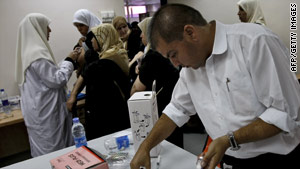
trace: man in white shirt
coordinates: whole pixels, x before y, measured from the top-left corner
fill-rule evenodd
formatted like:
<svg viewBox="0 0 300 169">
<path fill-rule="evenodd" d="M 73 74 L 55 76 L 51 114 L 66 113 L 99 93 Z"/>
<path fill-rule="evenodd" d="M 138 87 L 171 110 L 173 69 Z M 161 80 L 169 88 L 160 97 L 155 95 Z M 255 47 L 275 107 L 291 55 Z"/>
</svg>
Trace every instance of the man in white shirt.
<svg viewBox="0 0 300 169">
<path fill-rule="evenodd" d="M 287 49 L 274 33 L 260 25 L 247 23 L 243 24 L 227 25 L 214 21 L 207 23 L 198 11 L 185 5 L 171 4 L 163 7 L 155 14 L 150 25 L 149 38 L 153 48 L 172 61 L 175 66 L 182 66 L 179 80 L 175 86 L 170 104 L 165 108 L 164 113 L 156 124 L 147 138 L 141 145 L 131 163 L 131 169 L 138 169 L 141 165 L 150 169 L 149 152 L 154 146 L 169 136 L 177 126 L 181 126 L 188 121 L 191 115 L 198 114 L 205 127 L 208 134 L 213 140 L 205 154 L 201 154 L 204 158 L 201 165 L 206 168 L 213 169 L 222 160 L 234 168 L 273 168 L 293 166 L 292 158 L 300 155 L 300 88 L 295 75 L 290 71 L 288 59 L 289 53 Z"/>
</svg>

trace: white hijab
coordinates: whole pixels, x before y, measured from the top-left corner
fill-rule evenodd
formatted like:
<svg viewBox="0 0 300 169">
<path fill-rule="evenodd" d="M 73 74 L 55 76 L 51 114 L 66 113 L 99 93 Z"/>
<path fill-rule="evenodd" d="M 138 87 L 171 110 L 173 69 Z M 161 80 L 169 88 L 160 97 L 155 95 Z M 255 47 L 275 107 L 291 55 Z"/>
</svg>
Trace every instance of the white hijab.
<svg viewBox="0 0 300 169">
<path fill-rule="evenodd" d="M 95 15 L 91 12 L 86 9 L 80 9 L 76 11 L 74 15 L 73 23 L 80 23 L 85 25 L 89 27 L 88 33 L 89 31 L 90 33 L 91 28 L 97 26 L 102 23 L 100 19 Z"/>
<path fill-rule="evenodd" d="M 265 19 L 258 0 L 240 0 L 237 4 L 246 12 L 248 19 L 247 23 L 255 23 L 263 25 L 266 25 Z"/>
<path fill-rule="evenodd" d="M 47 38 L 47 28 L 50 23 L 50 19 L 44 15 L 39 13 L 30 13 L 20 22 L 19 26 L 17 39 L 16 64 L 16 80 L 20 86 L 26 81 L 25 76 L 26 70 L 30 65 L 31 63 L 38 59 L 43 58 L 48 60 L 56 64 L 56 62 L 51 49 L 48 43 Z"/>
</svg>

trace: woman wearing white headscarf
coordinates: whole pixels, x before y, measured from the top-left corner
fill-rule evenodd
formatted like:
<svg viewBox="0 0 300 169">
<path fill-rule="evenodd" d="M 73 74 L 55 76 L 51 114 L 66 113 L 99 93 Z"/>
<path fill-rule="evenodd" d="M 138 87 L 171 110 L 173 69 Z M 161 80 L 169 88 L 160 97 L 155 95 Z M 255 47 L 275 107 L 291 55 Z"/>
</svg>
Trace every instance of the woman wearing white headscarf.
<svg viewBox="0 0 300 169">
<path fill-rule="evenodd" d="M 97 55 L 98 56 L 97 52 L 94 51 L 91 43 L 91 39 L 94 37 L 91 28 L 97 26 L 102 23 L 100 19 L 94 14 L 86 9 L 78 9 L 74 14 L 73 21 L 73 25 L 75 26 L 82 36 L 79 40 L 79 42 L 75 45 L 74 49 L 76 47 L 82 47 L 83 51 L 77 60 L 77 65 L 78 67 L 76 73 L 77 78 L 76 84 L 80 84 L 80 91 L 84 89 L 84 85 L 83 80 L 80 76 L 85 66 L 91 62 L 98 59 Z M 73 112 L 76 113 L 76 97 L 75 98 L 71 97 L 72 98 L 67 101 L 67 106 L 68 110 Z M 75 100 L 71 100 L 71 99 L 75 99 Z"/>
<path fill-rule="evenodd" d="M 78 67 L 77 74 L 77 78 L 82 72 L 82 70 L 85 64 L 85 57 L 94 58 L 92 57 L 96 54 L 93 51 L 91 40 L 93 37 L 93 33 L 90 28 L 97 26 L 102 23 L 100 19 L 94 14 L 88 10 L 86 9 L 78 9 L 74 14 L 73 20 L 73 24 L 77 29 L 82 36 L 77 43 L 74 48 L 77 47 L 82 47 L 86 53 L 87 54 L 82 53 L 79 57 L 77 61 Z M 91 49 L 90 50 L 90 51 L 87 50 Z M 82 82 L 77 82 L 80 83 Z"/>
<path fill-rule="evenodd" d="M 239 10 L 238 15 L 241 22 L 253 23 L 260 24 L 265 26 L 266 24 L 263 13 L 258 0 L 241 0 L 237 3 L 239 7 Z"/>
<path fill-rule="evenodd" d="M 102 23 L 100 19 L 94 14 L 86 9 L 78 9 L 74 14 L 73 23 L 75 27 L 76 27 L 83 37 L 79 39 L 79 46 L 83 47 L 86 52 L 89 49 L 91 49 L 91 43 L 90 41 L 92 38 L 93 37 L 90 32 L 91 32 L 91 28 L 97 26 Z"/>
<path fill-rule="evenodd" d="M 20 21 L 17 41 L 16 64 L 16 79 L 20 87 L 21 97 L 21 103 L 22 111 L 28 133 L 31 150 L 31 155 L 34 157 L 49 153 L 63 148 L 72 145 L 73 141 L 71 133 L 72 119 L 72 115 L 67 111 L 65 103 L 66 101 L 66 96 L 65 87 L 75 67 L 74 62 L 78 58 L 78 53 L 74 51 L 58 66 L 57 65 L 51 49 L 48 43 L 50 30 L 49 25 L 51 20 L 43 14 L 35 13 L 28 14 L 21 22 Z"/>
<path fill-rule="evenodd" d="M 79 45 L 79 46 L 83 47 L 84 51 L 88 51 L 86 50 L 91 49 L 91 45 L 92 47 L 91 40 L 93 37 L 91 33 L 91 28 L 97 26 L 102 23 L 100 19 L 94 14 L 88 10 L 86 9 L 79 9 L 74 13 L 73 24 L 77 29 L 83 37 L 80 38 L 78 43 Z"/>
</svg>

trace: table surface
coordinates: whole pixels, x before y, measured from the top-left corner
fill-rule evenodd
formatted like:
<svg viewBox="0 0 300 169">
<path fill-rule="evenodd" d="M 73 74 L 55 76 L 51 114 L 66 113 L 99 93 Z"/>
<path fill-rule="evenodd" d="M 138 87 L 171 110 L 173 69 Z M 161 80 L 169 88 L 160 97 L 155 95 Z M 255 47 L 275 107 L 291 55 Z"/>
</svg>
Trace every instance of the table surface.
<svg viewBox="0 0 300 169">
<path fill-rule="evenodd" d="M 15 110 L 12 110 L 13 117 L 3 118 L 5 119 L 0 119 L 0 127 L 8 126 L 11 125 L 23 122 L 24 120 L 22 115 L 22 111 L 19 109 Z M 77 107 L 79 108 L 83 107 L 85 103 L 85 99 L 84 99 L 77 101 Z"/>
<path fill-rule="evenodd" d="M 14 124 L 19 123 L 24 121 L 21 110 L 19 109 L 17 110 L 12 110 L 12 112 L 13 116 L 11 117 L 5 118 L 0 120 L 0 127 L 8 126 Z"/>
<path fill-rule="evenodd" d="M 161 144 L 162 148 L 160 153 L 161 159 L 159 169 L 186 169 L 184 168 L 192 169 L 196 168 L 196 161 L 197 157 L 189 152 L 186 151 L 167 141 L 163 141 Z M 60 150 L 44 155 L 34 158 L 8 166 L 7 166 L 2 169 L 17 169 L 21 168 L 24 169 L 51 169 L 50 160 L 71 151 L 75 149 L 75 145 L 67 148 Z M 112 134 L 88 141 L 88 146 L 98 151 L 103 154 L 108 154 L 104 147 L 104 140 L 111 138 L 110 137 L 116 133 Z M 151 168 L 156 169 L 157 167 L 156 162 L 157 158 L 151 158 Z M 133 145 L 128 149 L 129 155 L 133 156 L 134 154 Z M 130 169 L 129 165 L 128 167 L 123 169 Z M 131 128 L 126 130 L 131 131 Z M 109 168 L 112 169 L 114 168 Z"/>
</svg>

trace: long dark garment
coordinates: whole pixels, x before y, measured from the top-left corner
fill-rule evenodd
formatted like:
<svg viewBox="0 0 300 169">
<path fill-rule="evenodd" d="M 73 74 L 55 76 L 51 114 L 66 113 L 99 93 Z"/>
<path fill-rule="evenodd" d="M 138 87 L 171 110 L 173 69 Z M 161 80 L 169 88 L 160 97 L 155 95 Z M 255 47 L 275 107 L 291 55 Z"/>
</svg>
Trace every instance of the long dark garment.
<svg viewBox="0 0 300 169">
<path fill-rule="evenodd" d="M 245 159 L 240 159 L 236 158 L 226 155 L 225 154 L 223 158 L 222 161 L 229 165 L 232 165 L 232 169 L 294 169 L 299 168 L 298 164 L 297 163 L 297 159 L 299 159 L 300 155 L 300 143 L 293 151 L 286 155 L 282 155 L 278 154 L 270 153 L 263 154 L 253 158 Z"/>
<path fill-rule="evenodd" d="M 129 97 L 129 79 L 128 77 L 115 62 L 107 59 L 100 59 L 88 65 L 83 73 L 83 77 L 86 85 L 86 101 L 85 108 L 86 112 L 85 116 L 86 120 L 86 135 L 88 140 L 96 138 L 131 127 L 130 126 L 129 116 L 127 104 L 127 100 Z"/>
</svg>

